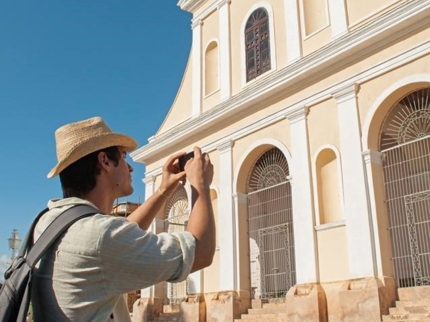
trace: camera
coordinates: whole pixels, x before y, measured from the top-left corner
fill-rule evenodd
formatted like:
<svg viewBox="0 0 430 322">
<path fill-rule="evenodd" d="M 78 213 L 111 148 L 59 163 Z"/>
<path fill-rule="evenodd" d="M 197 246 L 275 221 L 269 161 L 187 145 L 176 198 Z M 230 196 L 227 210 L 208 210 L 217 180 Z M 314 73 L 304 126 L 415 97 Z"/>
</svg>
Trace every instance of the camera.
<svg viewBox="0 0 430 322">
<path fill-rule="evenodd" d="M 179 161 L 179 168 L 181 172 L 185 170 L 184 169 L 185 165 L 190 158 L 194 158 L 194 152 L 190 152 L 184 155 L 185 156 L 180 157 L 178 161 Z"/>
</svg>

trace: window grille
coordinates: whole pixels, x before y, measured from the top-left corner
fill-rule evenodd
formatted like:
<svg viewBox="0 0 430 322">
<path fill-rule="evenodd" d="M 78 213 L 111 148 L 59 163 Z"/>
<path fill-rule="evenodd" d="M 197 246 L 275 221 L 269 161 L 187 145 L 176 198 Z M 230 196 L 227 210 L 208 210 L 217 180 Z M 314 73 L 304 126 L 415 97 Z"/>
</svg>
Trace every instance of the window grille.
<svg viewBox="0 0 430 322">
<path fill-rule="evenodd" d="M 270 50 L 270 40 L 269 21 L 267 12 L 264 8 L 259 8 L 252 13 L 246 24 L 245 31 L 246 64 L 247 82 L 253 79 L 271 69 Z"/>
<path fill-rule="evenodd" d="M 393 254 L 392 262 L 398 287 L 406 287 L 430 285 L 430 238 L 428 233 L 430 229 L 430 101 L 430 88 L 424 88 L 409 94 L 393 106 L 383 123 L 380 138 L 380 145 L 382 154 L 386 197 L 389 219 L 389 227 Z"/>
<path fill-rule="evenodd" d="M 273 148 L 262 154 L 254 165 L 248 180 L 248 218 L 251 282 L 251 287 L 253 291 L 253 298 L 258 298 L 268 301 L 284 301 L 289 288 L 296 283 L 292 210 L 291 191 L 291 186 L 287 178 L 289 171 L 285 157 L 279 149 Z"/>
<path fill-rule="evenodd" d="M 166 204 L 165 212 L 167 219 L 165 229 L 169 233 L 186 231 L 185 230 L 189 217 L 189 212 L 188 199 L 187 194 L 183 186 L 179 186 L 175 192 L 169 199 Z M 183 299 L 188 293 L 189 288 L 188 285 L 188 277 L 185 281 L 178 283 L 167 283 L 168 293 L 169 304 L 180 304 Z"/>
</svg>

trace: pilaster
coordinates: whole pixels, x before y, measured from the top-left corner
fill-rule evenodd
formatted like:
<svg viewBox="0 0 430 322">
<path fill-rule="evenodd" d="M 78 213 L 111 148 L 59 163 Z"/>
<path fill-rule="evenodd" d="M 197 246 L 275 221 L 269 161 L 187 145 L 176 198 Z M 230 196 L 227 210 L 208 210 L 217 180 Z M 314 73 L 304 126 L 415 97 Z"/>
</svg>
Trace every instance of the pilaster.
<svg viewBox="0 0 430 322">
<path fill-rule="evenodd" d="M 317 282 L 317 255 L 314 228 L 314 214 L 312 182 L 311 178 L 309 148 L 307 122 L 307 115 L 309 111 L 307 107 L 302 108 L 289 113 L 285 116 L 290 122 L 291 153 L 292 155 L 291 174 L 294 179 L 292 186 L 293 220 L 295 248 L 297 283 L 300 284 Z"/>
<path fill-rule="evenodd" d="M 232 184 L 233 180 L 232 149 L 234 142 L 232 141 L 227 141 L 218 146 L 217 148 L 220 154 L 220 174 L 219 198 L 218 227 L 222 227 L 222 229 L 218 230 L 220 235 L 218 237 L 220 248 L 220 267 L 221 271 L 220 288 L 222 290 L 231 290 L 235 289 L 236 281 L 237 277 L 234 269 L 229 269 L 236 266 L 237 255 L 236 250 L 236 236 L 235 229 L 236 223 L 233 211 L 233 199 L 232 201 L 233 189 Z"/>
<path fill-rule="evenodd" d="M 230 47 L 230 6 L 231 0 L 223 0 L 218 3 L 219 17 L 219 26 L 220 56 L 220 75 L 219 79 L 220 83 L 220 97 L 221 101 L 223 101 L 230 98 L 231 94 L 231 76 Z"/>
<path fill-rule="evenodd" d="M 345 0 L 328 0 L 329 4 L 329 13 L 330 17 L 331 27 L 332 38 L 334 39 L 347 33 L 348 29 L 347 14 L 346 9 Z"/>
<path fill-rule="evenodd" d="M 286 26 L 286 32 L 287 58 L 289 63 L 293 62 L 301 58 L 302 54 L 301 44 L 301 40 L 299 22 L 299 12 L 297 0 L 284 0 L 284 11 Z"/>
<path fill-rule="evenodd" d="M 338 116 L 343 184 L 344 198 L 344 216 L 346 224 L 348 247 L 350 273 L 352 278 L 366 277 L 373 276 L 377 272 L 374 271 L 373 232 L 373 226 L 369 206 L 365 171 L 362 154 L 360 126 L 356 93 L 358 87 L 354 84 L 346 87 L 331 95 L 336 99 L 338 107 Z"/>
<path fill-rule="evenodd" d="M 237 290 L 241 288 L 239 284 L 240 268 L 238 262 L 238 257 L 240 253 L 239 230 L 239 224 L 238 226 L 239 221 L 240 207 L 246 206 L 248 202 L 248 198 L 247 194 L 239 193 L 233 193 L 234 213 L 234 219 L 236 224 L 234 228 L 235 253 L 235 255 L 233 259 L 233 263 L 232 270 L 234 273 L 234 286 L 233 290 Z M 224 275 L 224 270 L 223 273 Z"/>
<path fill-rule="evenodd" d="M 192 108 L 192 116 L 195 117 L 201 114 L 202 97 L 202 27 L 203 23 L 202 20 L 197 20 L 192 23 L 192 61 L 193 65 L 192 70 Z"/>
</svg>

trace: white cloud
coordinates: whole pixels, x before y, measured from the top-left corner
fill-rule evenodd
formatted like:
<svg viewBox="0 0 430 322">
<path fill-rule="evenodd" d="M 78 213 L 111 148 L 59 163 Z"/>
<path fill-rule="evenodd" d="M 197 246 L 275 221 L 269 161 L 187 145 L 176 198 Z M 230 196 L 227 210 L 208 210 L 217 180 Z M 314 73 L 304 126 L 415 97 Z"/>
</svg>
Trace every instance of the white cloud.
<svg viewBox="0 0 430 322">
<path fill-rule="evenodd" d="M 9 267 L 9 263 L 10 259 L 7 255 L 0 255 L 0 283 L 3 283 L 4 281 L 4 274 L 8 267 Z"/>
</svg>

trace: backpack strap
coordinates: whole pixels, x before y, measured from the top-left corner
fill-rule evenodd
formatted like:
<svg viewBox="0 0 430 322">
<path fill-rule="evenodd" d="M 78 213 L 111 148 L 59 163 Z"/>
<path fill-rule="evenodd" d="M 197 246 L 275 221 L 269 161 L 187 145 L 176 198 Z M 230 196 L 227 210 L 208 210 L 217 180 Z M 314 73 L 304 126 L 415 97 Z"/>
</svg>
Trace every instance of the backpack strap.
<svg viewBox="0 0 430 322">
<path fill-rule="evenodd" d="M 45 230 L 33 246 L 30 246 L 26 259 L 27 263 L 32 269 L 46 251 L 58 238 L 61 235 L 74 223 L 81 218 L 100 213 L 100 211 L 92 206 L 84 204 L 80 204 L 72 207 L 66 210 L 57 217 Z M 32 235 L 35 226 L 34 222 L 30 231 Z M 39 213 L 38 218 L 42 217 Z M 26 245 L 27 248 L 30 245 Z"/>
</svg>

